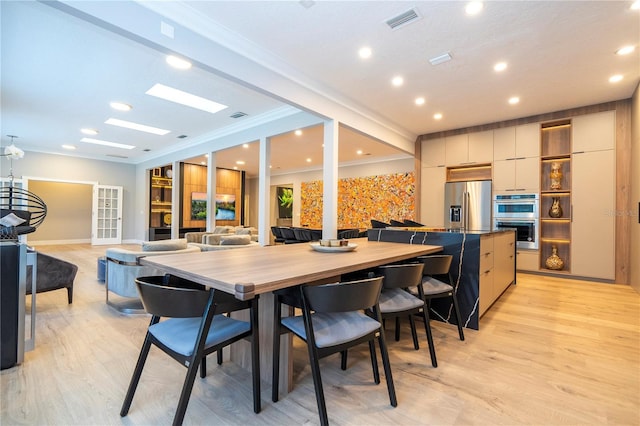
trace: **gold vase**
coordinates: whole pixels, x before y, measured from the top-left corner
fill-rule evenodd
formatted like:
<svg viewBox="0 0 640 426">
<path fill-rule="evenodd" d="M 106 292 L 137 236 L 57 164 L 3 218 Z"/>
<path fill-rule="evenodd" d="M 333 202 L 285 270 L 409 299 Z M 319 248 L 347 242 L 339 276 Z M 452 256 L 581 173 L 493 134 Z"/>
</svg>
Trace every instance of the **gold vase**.
<svg viewBox="0 0 640 426">
<path fill-rule="evenodd" d="M 548 213 L 550 218 L 560 218 L 563 216 L 563 212 L 562 208 L 560 204 L 560 199 L 555 197 L 554 196 L 553 201 Z"/>
<path fill-rule="evenodd" d="M 564 267 L 564 262 L 558 255 L 558 250 L 556 245 L 552 245 L 552 254 L 546 259 L 545 264 L 546 268 L 552 270 L 562 270 Z"/>
<path fill-rule="evenodd" d="M 562 189 L 562 183 L 561 183 L 563 175 L 562 168 L 562 163 L 558 162 L 553 162 L 551 165 L 551 170 L 549 176 L 551 182 L 550 187 L 551 190 L 558 190 Z"/>
</svg>

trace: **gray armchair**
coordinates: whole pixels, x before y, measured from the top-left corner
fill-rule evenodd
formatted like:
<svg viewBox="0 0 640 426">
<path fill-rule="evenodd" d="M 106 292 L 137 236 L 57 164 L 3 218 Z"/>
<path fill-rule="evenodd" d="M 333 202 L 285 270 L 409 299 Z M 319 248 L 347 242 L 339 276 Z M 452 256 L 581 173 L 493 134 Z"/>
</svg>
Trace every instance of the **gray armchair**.
<svg viewBox="0 0 640 426">
<path fill-rule="evenodd" d="M 78 268 L 76 265 L 54 257 L 38 252 L 37 257 L 36 288 L 36 293 L 38 293 L 60 289 L 67 289 L 68 304 L 71 304 L 73 300 L 73 284 Z M 26 288 L 26 293 L 31 295 L 32 281 L 31 266 L 28 266 Z"/>
</svg>

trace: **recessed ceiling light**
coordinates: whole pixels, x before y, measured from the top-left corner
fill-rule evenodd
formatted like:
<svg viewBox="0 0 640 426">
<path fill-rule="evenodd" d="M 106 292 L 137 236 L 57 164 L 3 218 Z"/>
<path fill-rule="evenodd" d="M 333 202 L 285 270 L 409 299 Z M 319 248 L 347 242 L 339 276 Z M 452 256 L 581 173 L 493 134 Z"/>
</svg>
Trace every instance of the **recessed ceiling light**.
<svg viewBox="0 0 640 426">
<path fill-rule="evenodd" d="M 93 138 L 82 138 L 81 141 L 82 142 L 94 144 L 101 145 L 118 148 L 127 149 L 131 149 L 135 148 L 135 146 L 124 144 L 113 142 L 95 139 Z"/>
<path fill-rule="evenodd" d="M 205 157 L 208 158 L 209 158 L 209 154 L 205 154 Z"/>
<path fill-rule="evenodd" d="M 234 170 L 238 170 L 238 167 L 236 166 L 233 167 Z"/>
<path fill-rule="evenodd" d="M 635 50 L 635 46 L 631 45 L 627 45 L 629 46 L 625 46 L 619 49 L 615 52 L 618 55 L 626 55 L 631 53 Z"/>
<path fill-rule="evenodd" d="M 469 15 L 475 15 L 482 11 L 483 7 L 483 2 L 479 1 L 471 1 L 466 5 L 465 10 L 466 14 Z"/>
<path fill-rule="evenodd" d="M 618 75 L 614 75 L 609 78 L 609 82 L 612 83 L 616 83 L 622 80 L 623 78 L 624 77 L 620 74 L 616 74 Z"/>
<path fill-rule="evenodd" d="M 358 53 L 361 59 L 367 59 L 371 57 L 372 55 L 372 49 L 368 47 L 363 47 L 359 49 Z"/>
<path fill-rule="evenodd" d="M 505 62 L 499 62 L 494 65 L 494 69 L 496 72 L 500 72 L 505 70 L 507 67 L 507 63 Z"/>
<path fill-rule="evenodd" d="M 307 162 L 309 163 L 313 160 L 311 158 L 307 158 L 306 161 Z"/>
<path fill-rule="evenodd" d="M 520 98 L 515 96 L 510 98 L 509 97 L 508 103 L 512 105 L 518 104 L 520 102 Z"/>
<path fill-rule="evenodd" d="M 207 163 L 203 161 L 201 161 L 200 164 L 202 165 L 206 165 Z"/>
<path fill-rule="evenodd" d="M 62 146 L 63 149 L 70 150 L 74 150 L 77 148 L 74 145 L 64 144 Z"/>
<path fill-rule="evenodd" d="M 303 132 L 301 130 L 297 130 L 294 132 L 296 136 L 301 136 Z"/>
<path fill-rule="evenodd" d="M 356 153 L 358 155 L 362 155 L 363 153 L 363 151 L 361 150 L 357 150 Z"/>
<path fill-rule="evenodd" d="M 630 7 L 631 10 L 640 10 L 640 0 L 638 0 L 633 3 L 632 4 Z"/>
<path fill-rule="evenodd" d="M 443 118 L 443 115 L 441 113 L 437 113 L 433 115 L 433 117 L 435 120 L 439 120 Z"/>
<path fill-rule="evenodd" d="M 242 147 L 246 149 L 250 148 L 249 147 L 249 144 L 243 144 Z"/>
<path fill-rule="evenodd" d="M 228 107 L 227 106 L 186 92 L 160 84 L 155 84 L 154 86 L 145 92 L 146 94 L 187 106 L 211 113 L 216 113 Z"/>
<path fill-rule="evenodd" d="M 403 77 L 401 76 L 394 76 L 392 80 L 392 85 L 398 87 L 402 85 L 403 85 L 404 81 Z"/>
<path fill-rule="evenodd" d="M 140 124 L 123 120 L 112 118 L 107 119 L 104 124 L 108 124 L 116 126 L 144 132 L 159 135 L 164 135 L 171 132 L 168 130 L 162 129 L 150 126 Z"/>
<path fill-rule="evenodd" d="M 184 70 L 189 69 L 191 68 L 192 64 L 188 61 L 173 55 L 168 55 L 166 58 L 166 62 L 170 65 L 175 68 Z"/>
<path fill-rule="evenodd" d="M 80 129 L 80 130 L 82 134 L 94 136 L 98 134 L 99 132 L 95 129 L 87 128 L 84 128 Z"/>
<path fill-rule="evenodd" d="M 424 105 L 425 101 L 425 98 L 423 97 L 419 97 L 415 99 L 415 104 L 419 106 L 422 105 Z"/>
<path fill-rule="evenodd" d="M 110 106 L 114 109 L 121 111 L 130 111 L 132 108 L 132 106 L 128 104 L 120 102 L 114 101 L 115 102 L 110 102 Z"/>
<path fill-rule="evenodd" d="M 245 165 L 245 161 L 239 160 L 235 162 L 237 163 L 235 164 L 240 165 Z"/>
</svg>

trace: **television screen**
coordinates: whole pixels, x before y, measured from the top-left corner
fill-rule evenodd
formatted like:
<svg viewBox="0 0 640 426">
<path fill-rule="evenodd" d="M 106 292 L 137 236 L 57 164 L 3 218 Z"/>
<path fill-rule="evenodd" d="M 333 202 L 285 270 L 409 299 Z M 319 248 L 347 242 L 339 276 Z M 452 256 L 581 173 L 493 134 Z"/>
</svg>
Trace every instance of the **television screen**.
<svg viewBox="0 0 640 426">
<path fill-rule="evenodd" d="M 215 202 L 216 203 L 215 216 L 215 220 L 235 220 L 236 214 L 235 195 L 225 194 L 217 194 Z"/>
</svg>

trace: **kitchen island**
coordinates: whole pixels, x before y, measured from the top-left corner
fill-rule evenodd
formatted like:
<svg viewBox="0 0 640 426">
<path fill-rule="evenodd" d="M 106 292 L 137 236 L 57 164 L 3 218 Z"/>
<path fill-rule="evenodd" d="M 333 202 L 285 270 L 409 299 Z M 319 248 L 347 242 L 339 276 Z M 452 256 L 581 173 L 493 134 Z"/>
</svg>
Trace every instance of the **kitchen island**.
<svg viewBox="0 0 640 426">
<path fill-rule="evenodd" d="M 443 246 L 443 254 L 449 254 L 453 256 L 451 271 L 452 284 L 457 290 L 457 297 L 464 328 L 479 329 L 479 319 L 512 283 L 516 282 L 515 266 L 516 253 L 515 230 L 487 231 L 461 231 L 433 230 L 426 228 L 385 228 L 368 230 L 368 240 L 373 241 L 398 242 L 400 243 Z M 449 298 L 432 299 L 431 308 L 431 317 L 454 325 L 456 321 Z"/>
</svg>

